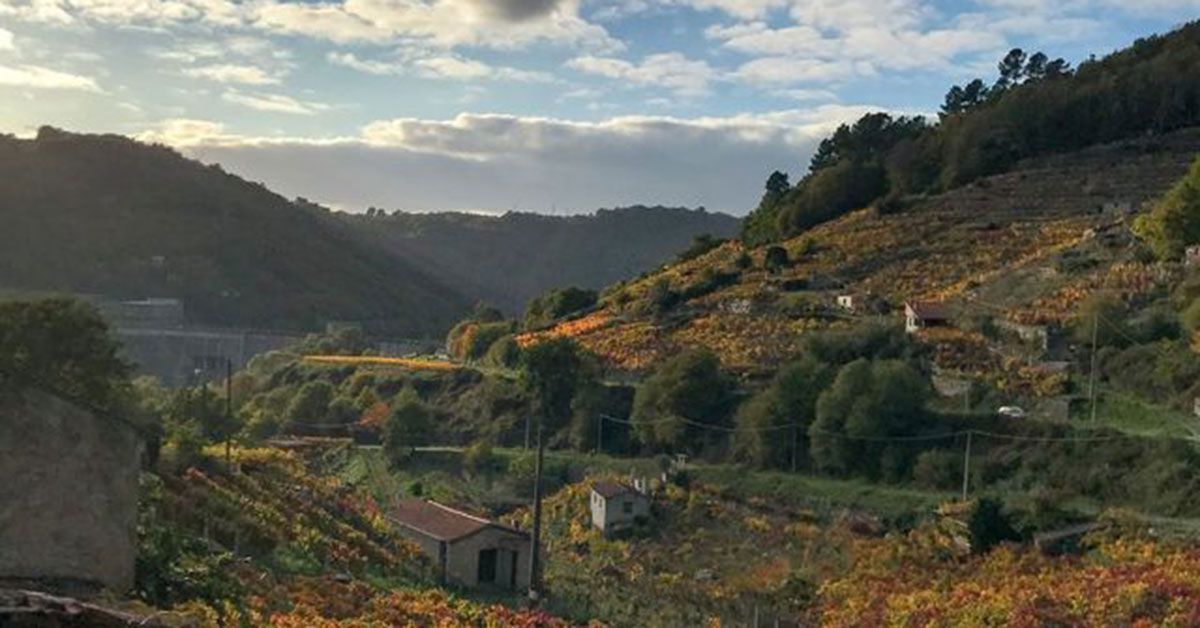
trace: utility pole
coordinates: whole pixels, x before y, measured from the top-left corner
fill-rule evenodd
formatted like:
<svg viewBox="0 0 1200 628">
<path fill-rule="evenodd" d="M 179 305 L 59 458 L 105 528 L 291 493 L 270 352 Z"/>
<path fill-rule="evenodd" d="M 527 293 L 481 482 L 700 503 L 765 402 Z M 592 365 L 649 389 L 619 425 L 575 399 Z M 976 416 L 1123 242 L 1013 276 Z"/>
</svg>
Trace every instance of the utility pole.
<svg viewBox="0 0 1200 628">
<path fill-rule="evenodd" d="M 1095 386 L 1096 374 L 1097 352 L 1098 326 L 1098 313 L 1093 313 L 1093 330 L 1091 348 L 1089 382 L 1090 410 L 1090 420 L 1094 423 L 1096 419 L 1096 395 Z"/>
<path fill-rule="evenodd" d="M 537 450 L 535 467 L 533 526 L 532 531 L 530 565 L 530 587 L 529 596 L 532 603 L 536 605 L 540 602 L 541 590 L 540 540 L 542 505 L 542 481 L 544 450 L 543 431 L 540 420 L 537 432 Z"/>
<path fill-rule="evenodd" d="M 963 469 L 962 486 L 962 501 L 966 501 L 968 497 L 969 479 L 970 459 L 972 436 L 973 432 L 968 430 L 966 443 Z"/>
<path fill-rule="evenodd" d="M 797 471 L 797 462 L 799 439 L 798 425 L 793 422 L 792 429 L 791 465 L 791 472 L 794 473 Z"/>
<path fill-rule="evenodd" d="M 232 408 L 232 360 L 227 357 L 226 362 L 225 393 L 225 428 L 230 430 L 233 423 Z M 231 449 L 231 444 L 232 434 L 227 432 L 225 443 L 225 454 L 228 471 L 232 472 Z"/>
<path fill-rule="evenodd" d="M 524 450 L 528 451 L 530 447 L 531 429 L 531 415 L 527 414 L 525 425 L 524 444 Z"/>
</svg>

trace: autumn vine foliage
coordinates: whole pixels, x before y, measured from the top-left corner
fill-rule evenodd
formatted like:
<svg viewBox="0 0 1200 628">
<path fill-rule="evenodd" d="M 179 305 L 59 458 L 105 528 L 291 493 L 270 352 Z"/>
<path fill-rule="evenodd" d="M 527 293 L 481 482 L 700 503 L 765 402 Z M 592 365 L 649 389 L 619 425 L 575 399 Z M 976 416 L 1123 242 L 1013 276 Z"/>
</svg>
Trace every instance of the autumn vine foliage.
<svg viewBox="0 0 1200 628">
<path fill-rule="evenodd" d="M 907 538 L 859 543 L 852 569 L 842 576 L 821 586 L 814 620 L 825 626 L 839 627 L 893 625 L 912 626 L 1003 625 L 1025 627 L 1053 625 L 1066 626 L 1122 625 L 1127 626 L 1200 626 L 1200 548 L 1134 536 L 1113 536 L 1091 539 L 1089 551 L 1080 557 L 1051 557 L 1027 547 L 1003 546 L 982 556 L 954 557 L 930 551 L 928 539 L 916 532 Z"/>
<path fill-rule="evenodd" d="M 567 625 L 545 613 L 462 599 L 436 588 L 425 557 L 417 546 L 401 536 L 381 505 L 368 495 L 312 470 L 304 457 L 278 449 L 236 449 L 233 456 L 234 470 L 226 469 L 216 451 L 198 466 L 162 481 L 160 494 L 140 526 L 143 557 L 139 565 L 143 599 L 163 609 L 160 615 L 169 625 L 311 627 L 370 626 L 415 626 L 554 627 Z M 177 549 L 157 552 L 166 535 L 193 535 L 182 542 L 168 542 Z"/>
</svg>

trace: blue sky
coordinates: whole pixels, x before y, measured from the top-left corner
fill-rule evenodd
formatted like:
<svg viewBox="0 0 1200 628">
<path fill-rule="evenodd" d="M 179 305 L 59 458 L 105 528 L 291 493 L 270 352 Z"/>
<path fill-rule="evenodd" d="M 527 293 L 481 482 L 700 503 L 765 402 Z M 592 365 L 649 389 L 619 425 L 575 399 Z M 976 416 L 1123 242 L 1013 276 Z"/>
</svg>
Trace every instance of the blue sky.
<svg viewBox="0 0 1200 628">
<path fill-rule="evenodd" d="M 741 214 L 753 206 L 768 172 L 781 168 L 799 177 L 815 142 L 836 125 L 874 109 L 913 114 L 934 112 L 949 85 L 978 76 L 991 79 L 998 59 L 1014 45 L 1077 63 L 1196 18 L 1200 0 L 976 0 L 970 1 L 874 0 L 0 0 L 0 131 L 27 135 L 43 123 L 86 132 L 115 132 L 167 144 L 292 196 L 303 196 L 354 212 L 372 205 L 390 209 L 573 212 L 634 203 L 701 206 Z"/>
</svg>

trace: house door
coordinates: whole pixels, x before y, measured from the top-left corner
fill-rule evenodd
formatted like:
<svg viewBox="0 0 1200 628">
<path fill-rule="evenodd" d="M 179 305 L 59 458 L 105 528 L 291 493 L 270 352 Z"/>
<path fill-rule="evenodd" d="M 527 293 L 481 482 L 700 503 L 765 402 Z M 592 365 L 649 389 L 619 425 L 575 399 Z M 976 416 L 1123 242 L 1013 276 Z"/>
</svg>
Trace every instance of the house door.
<svg viewBox="0 0 1200 628">
<path fill-rule="evenodd" d="M 496 581 L 497 569 L 497 550 L 493 548 L 480 550 L 478 558 L 478 575 L 477 579 L 479 583 L 493 583 Z"/>
</svg>

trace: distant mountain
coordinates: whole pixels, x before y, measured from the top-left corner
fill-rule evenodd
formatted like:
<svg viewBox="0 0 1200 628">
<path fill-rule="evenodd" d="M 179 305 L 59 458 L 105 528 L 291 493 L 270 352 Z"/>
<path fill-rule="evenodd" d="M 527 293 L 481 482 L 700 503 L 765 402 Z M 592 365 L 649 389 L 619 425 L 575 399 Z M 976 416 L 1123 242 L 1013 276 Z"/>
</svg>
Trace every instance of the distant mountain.
<svg viewBox="0 0 1200 628">
<path fill-rule="evenodd" d="M 188 159 L 165 147 L 144 145 L 119 136 L 77 135 L 45 127 L 32 141 L 0 135 L 0 287 L 8 290 L 65 291 L 123 297 L 164 296 L 184 298 L 189 322 L 309 331 L 331 321 L 360 321 L 368 330 L 391 335 L 440 335 L 474 300 L 413 263 L 363 243 L 351 230 L 331 224 L 322 214 L 297 205 L 259 185 Z"/>
<path fill-rule="evenodd" d="M 617 209 L 602 209 L 591 215 L 556 217 L 525 213 L 508 213 L 498 217 L 463 213 L 338 215 L 363 237 L 376 242 L 406 260 L 432 271 L 460 292 L 472 295 L 517 315 L 529 300 L 553 288 L 573 286 L 598 289 L 613 282 L 657 268 L 688 247 L 693 237 L 705 233 L 725 238 L 736 233 L 740 221 L 732 216 L 695 209 L 637 206 Z"/>
</svg>

